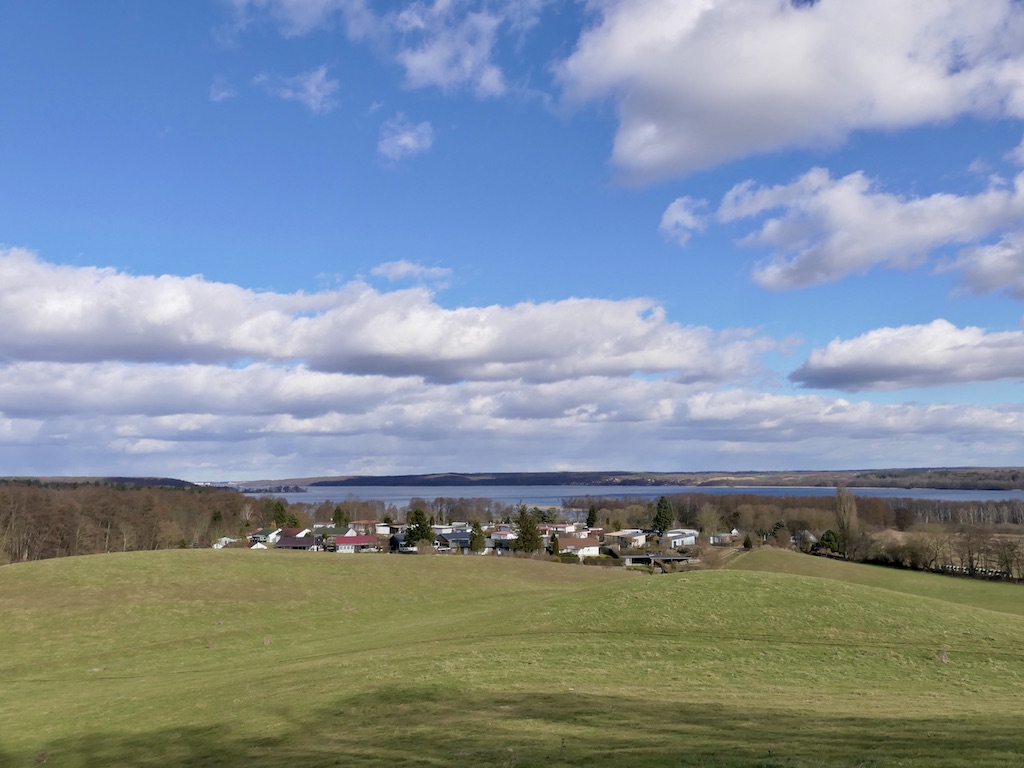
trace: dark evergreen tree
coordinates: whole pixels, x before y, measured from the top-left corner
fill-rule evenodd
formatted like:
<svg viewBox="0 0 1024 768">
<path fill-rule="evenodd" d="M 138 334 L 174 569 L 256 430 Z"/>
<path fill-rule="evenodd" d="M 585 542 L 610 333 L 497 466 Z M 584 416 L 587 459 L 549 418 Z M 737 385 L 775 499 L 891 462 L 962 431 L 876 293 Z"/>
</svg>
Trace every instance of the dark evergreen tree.
<svg viewBox="0 0 1024 768">
<path fill-rule="evenodd" d="M 427 517 L 423 510 L 417 508 L 408 516 L 405 534 L 406 545 L 417 546 L 424 541 L 428 542 L 432 545 L 434 538 L 434 533 Z"/>
<path fill-rule="evenodd" d="M 589 508 L 588 514 L 586 522 L 588 528 L 592 528 L 596 526 L 597 522 L 597 510 L 595 505 L 591 504 Z"/>
<path fill-rule="evenodd" d="M 480 552 L 484 550 L 486 546 L 486 539 L 478 520 L 473 520 L 472 524 L 470 542 L 470 550 L 474 552 Z"/>
<path fill-rule="evenodd" d="M 511 542 L 511 548 L 515 551 L 534 553 L 540 550 L 542 542 L 537 521 L 533 514 L 524 505 L 520 505 L 517 514 L 513 519 L 512 523 L 517 534 L 517 538 Z"/>
<path fill-rule="evenodd" d="M 654 526 L 658 533 L 663 535 L 665 531 L 669 530 L 675 518 L 671 503 L 667 497 L 663 495 L 658 499 L 654 520 Z"/>
</svg>

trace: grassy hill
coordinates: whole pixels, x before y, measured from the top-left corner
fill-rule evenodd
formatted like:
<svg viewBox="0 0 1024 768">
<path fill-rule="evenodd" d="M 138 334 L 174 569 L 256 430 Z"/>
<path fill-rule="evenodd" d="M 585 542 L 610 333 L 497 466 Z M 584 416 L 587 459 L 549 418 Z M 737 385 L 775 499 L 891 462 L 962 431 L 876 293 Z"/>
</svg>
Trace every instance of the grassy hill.
<svg viewBox="0 0 1024 768">
<path fill-rule="evenodd" d="M 136 553 L 59 559 L 0 568 L 0 613 L 4 618 L 0 664 L 0 765 L 361 766 L 407 765 L 574 766 L 1007 766 L 1020 764 L 1019 691 L 1024 678 L 1024 617 L 891 589 L 805 575 L 736 570 L 645 577 L 621 571 L 498 558 L 347 556 L 222 550 Z"/>
<path fill-rule="evenodd" d="M 766 547 L 743 554 L 730 561 L 728 567 L 735 570 L 758 571 L 816 577 L 890 590 L 916 596 L 934 598 L 953 603 L 989 609 L 1024 616 L 1024 588 L 1020 585 L 1001 582 L 987 582 L 976 579 L 905 570 L 818 557 L 812 557 L 792 551 Z"/>
</svg>

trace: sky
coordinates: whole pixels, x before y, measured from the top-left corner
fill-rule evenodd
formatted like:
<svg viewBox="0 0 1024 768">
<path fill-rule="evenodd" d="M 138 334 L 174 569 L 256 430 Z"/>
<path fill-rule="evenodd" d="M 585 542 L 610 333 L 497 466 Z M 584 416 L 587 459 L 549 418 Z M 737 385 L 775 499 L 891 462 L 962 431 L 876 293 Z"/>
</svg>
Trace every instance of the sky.
<svg viewBox="0 0 1024 768">
<path fill-rule="evenodd" d="M 438 472 L 779 470 L 1024 465 L 1024 3 L 1016 0 L 201 0 L 186 3 L 0 1 L 0 475 L 159 475 L 202 481 Z"/>
</svg>

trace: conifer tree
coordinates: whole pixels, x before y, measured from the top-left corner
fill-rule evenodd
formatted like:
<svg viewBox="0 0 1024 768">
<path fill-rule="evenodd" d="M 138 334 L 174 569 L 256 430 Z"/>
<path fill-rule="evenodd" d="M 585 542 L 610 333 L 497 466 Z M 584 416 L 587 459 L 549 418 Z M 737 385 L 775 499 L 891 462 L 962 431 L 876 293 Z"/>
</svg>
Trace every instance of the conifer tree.
<svg viewBox="0 0 1024 768">
<path fill-rule="evenodd" d="M 541 537 L 536 518 L 524 505 L 520 505 L 517 514 L 512 522 L 518 537 L 511 542 L 511 548 L 515 551 L 534 553 L 541 549 Z"/>
</svg>

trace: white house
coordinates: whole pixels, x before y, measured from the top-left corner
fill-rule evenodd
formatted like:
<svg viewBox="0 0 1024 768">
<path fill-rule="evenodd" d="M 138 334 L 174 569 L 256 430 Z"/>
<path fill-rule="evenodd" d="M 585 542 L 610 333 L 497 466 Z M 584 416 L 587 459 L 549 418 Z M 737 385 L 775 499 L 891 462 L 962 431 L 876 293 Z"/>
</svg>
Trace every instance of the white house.
<svg viewBox="0 0 1024 768">
<path fill-rule="evenodd" d="M 672 549 L 676 549 L 686 546 L 694 546 L 699 534 L 699 530 L 682 528 L 683 529 L 674 529 L 666 531 L 663 537 L 663 544 Z"/>
<path fill-rule="evenodd" d="M 556 539 L 560 554 L 572 554 L 577 556 L 581 560 L 586 557 L 597 557 L 600 553 L 600 541 L 595 538 L 581 538 L 574 536 L 557 536 Z"/>
</svg>

